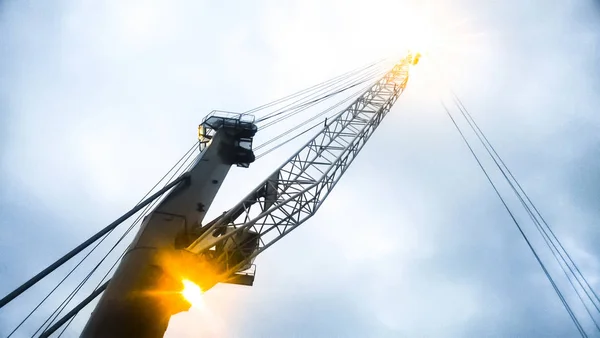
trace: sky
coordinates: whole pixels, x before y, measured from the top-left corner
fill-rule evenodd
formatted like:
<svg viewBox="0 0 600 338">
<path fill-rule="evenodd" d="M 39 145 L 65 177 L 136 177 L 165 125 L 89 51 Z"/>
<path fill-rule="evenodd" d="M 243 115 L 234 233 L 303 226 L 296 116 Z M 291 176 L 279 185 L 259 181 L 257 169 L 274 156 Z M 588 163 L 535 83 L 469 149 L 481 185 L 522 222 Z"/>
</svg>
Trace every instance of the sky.
<svg viewBox="0 0 600 338">
<path fill-rule="evenodd" d="M 219 285 L 205 294 L 205 307 L 173 316 L 166 337 L 177 337 L 577 337 L 577 332 L 533 257 L 439 104 L 439 88 L 453 87 L 597 291 L 600 286 L 599 216 L 600 118 L 598 114 L 600 83 L 600 3 L 591 1 L 415 1 L 267 0 L 250 3 L 243 1 L 26 1 L 6 0 L 0 4 L 0 295 L 8 292 L 131 207 L 195 140 L 199 121 L 212 110 L 243 111 L 406 48 L 426 49 L 429 55 L 411 77 L 408 88 L 324 204 L 317 215 L 258 257 L 254 287 Z M 245 169 L 233 168 L 209 212 L 216 215 L 232 206 L 294 151 L 285 147 Z M 52 275 L 49 282 L 36 287 L 0 312 L 0 334 L 5 336 L 59 277 Z M 48 313 L 48 306 L 18 333 L 28 337 Z M 64 335 L 76 337 L 86 320 L 82 314 Z M 581 308 L 576 309 L 589 333 L 594 333 Z M 551 269 L 564 290 L 569 290 L 556 269 Z M 525 231 L 534 235 L 531 223 Z"/>
</svg>

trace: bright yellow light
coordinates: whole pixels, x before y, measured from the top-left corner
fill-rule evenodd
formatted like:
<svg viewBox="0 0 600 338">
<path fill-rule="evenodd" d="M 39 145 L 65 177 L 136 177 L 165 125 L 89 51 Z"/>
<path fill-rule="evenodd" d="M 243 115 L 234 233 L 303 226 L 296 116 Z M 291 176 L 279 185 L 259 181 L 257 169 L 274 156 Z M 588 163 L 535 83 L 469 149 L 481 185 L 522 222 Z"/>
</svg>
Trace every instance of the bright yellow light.
<svg viewBox="0 0 600 338">
<path fill-rule="evenodd" d="M 183 296 L 193 307 L 197 308 L 201 308 L 204 304 L 202 296 L 203 292 L 200 287 L 193 282 L 184 278 L 182 281 L 184 288 L 181 292 Z"/>
</svg>

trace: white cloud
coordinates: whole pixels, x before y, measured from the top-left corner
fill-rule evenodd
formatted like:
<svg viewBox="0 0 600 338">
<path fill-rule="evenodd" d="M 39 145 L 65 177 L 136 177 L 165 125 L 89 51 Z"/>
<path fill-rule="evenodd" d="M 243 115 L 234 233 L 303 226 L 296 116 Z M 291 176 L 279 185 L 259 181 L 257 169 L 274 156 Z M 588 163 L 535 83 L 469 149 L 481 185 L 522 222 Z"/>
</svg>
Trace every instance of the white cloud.
<svg viewBox="0 0 600 338">
<path fill-rule="evenodd" d="M 43 203 L 66 224 L 42 224 L 77 238 L 100 227 L 102 223 L 133 204 L 194 140 L 197 122 L 212 109 L 242 110 L 307 86 L 388 54 L 404 50 L 416 36 L 440 33 L 459 39 L 436 51 L 436 58 L 456 89 L 524 184 L 536 192 L 545 210 L 561 204 L 544 195 L 569 196 L 571 192 L 554 184 L 550 166 L 566 167 L 575 156 L 569 152 L 592 140 L 565 127 L 568 121 L 594 126 L 598 124 L 593 80 L 588 68 L 595 58 L 588 53 L 599 36 L 591 28 L 574 25 L 580 10 L 574 5 L 537 8 L 541 3 L 508 2 L 489 6 L 440 2 L 424 4 L 414 1 L 347 2 L 334 0 L 226 4 L 180 1 L 65 3 L 52 18 L 38 8 L 7 7 L 5 21 L 10 68 L 9 108 L 10 140 L 3 152 L 3 169 L 7 180 L 21 182 L 19 192 Z M 553 295 L 531 287 L 548 288 L 535 265 L 520 256 L 522 244 L 443 115 L 431 86 L 437 75 L 417 69 L 408 89 L 376 135 L 370 141 L 317 216 L 259 257 L 256 286 L 251 289 L 220 285 L 206 294 L 208 313 L 184 313 L 173 318 L 169 333 L 178 337 L 202 332 L 208 336 L 282 334 L 287 326 L 322 333 L 333 327 L 360 329 L 377 327 L 385 332 L 455 337 L 480 332 L 474 323 L 483 317 L 501 332 L 516 333 L 541 324 L 520 322 L 521 308 L 542 309 Z M 288 155 L 281 151 L 244 170 L 234 169 L 210 211 L 215 215 L 231 206 Z M 590 271 L 599 271 L 594 249 L 581 246 L 583 234 L 574 233 L 567 242 L 577 259 Z M 551 212 L 552 220 L 563 225 L 573 218 L 592 230 L 588 209 L 566 208 L 569 212 Z M 549 311 L 547 331 L 571 332 L 563 313 Z M 35 227 L 11 228 L 12 235 L 43 241 Z M 496 281 L 513 273 L 513 284 Z M 274 134 L 270 129 L 258 137 L 265 139 Z M 292 319 L 307 320 L 302 326 Z"/>
</svg>

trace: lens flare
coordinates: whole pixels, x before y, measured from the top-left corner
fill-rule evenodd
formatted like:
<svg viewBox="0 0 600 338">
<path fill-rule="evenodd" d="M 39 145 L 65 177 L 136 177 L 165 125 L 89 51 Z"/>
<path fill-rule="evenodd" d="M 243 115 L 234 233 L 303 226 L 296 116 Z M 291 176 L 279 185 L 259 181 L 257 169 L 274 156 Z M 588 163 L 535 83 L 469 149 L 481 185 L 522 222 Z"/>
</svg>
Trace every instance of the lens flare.
<svg viewBox="0 0 600 338">
<path fill-rule="evenodd" d="M 184 287 L 181 293 L 186 300 L 190 303 L 192 307 L 198 308 L 202 307 L 204 303 L 202 298 L 203 292 L 200 287 L 193 282 L 184 278 L 182 281 Z"/>
</svg>

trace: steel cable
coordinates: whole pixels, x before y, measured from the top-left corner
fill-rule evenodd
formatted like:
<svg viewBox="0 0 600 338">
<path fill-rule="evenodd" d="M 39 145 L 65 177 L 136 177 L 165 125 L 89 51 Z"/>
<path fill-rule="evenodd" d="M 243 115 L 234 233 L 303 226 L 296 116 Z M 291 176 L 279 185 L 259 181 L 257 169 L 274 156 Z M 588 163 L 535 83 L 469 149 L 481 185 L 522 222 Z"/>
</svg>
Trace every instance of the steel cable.
<svg viewBox="0 0 600 338">
<path fill-rule="evenodd" d="M 526 211 L 542 237 L 545 243 L 550 250 L 569 282 L 597 329 L 600 333 L 600 327 L 567 271 L 564 266 L 566 266 L 576 280 L 579 285 L 595 308 L 598 313 L 600 313 L 599 307 L 583 285 L 580 279 L 575 273 L 557 246 L 556 242 L 569 258 L 570 256 L 547 223 L 544 223 L 553 237 L 553 239 L 548 233 L 532 210 L 535 206 L 505 163 L 495 150 L 483 132 L 479 127 L 460 99 L 453 93 L 455 103 L 461 114 L 477 137 L 504 177 Z M 584 276 L 579 272 L 581 277 L 585 283 L 595 295 L 594 291 L 589 284 Z M 576 264 L 571 259 L 571 264 L 579 271 Z M 524 196 L 529 203 L 525 201 Z M 540 218 L 539 210 L 537 212 Z"/>
<path fill-rule="evenodd" d="M 358 68 L 357 68 L 332 78 L 294 93 L 267 103 L 244 112 L 243 114 L 251 114 L 256 112 L 273 106 L 277 104 L 311 91 L 320 88 L 338 80 L 359 72 L 364 71 L 386 61 L 387 60 L 383 59 Z"/>
<path fill-rule="evenodd" d="M 79 291 L 100 265 L 132 229 L 135 227 L 144 216 L 161 198 L 159 198 L 152 201 L 149 205 L 145 206 L 143 210 L 116 242 L 113 246 L 104 256 L 101 260 L 92 270 L 69 295 L 42 324 L 34 334 L 36 334 L 47 324 L 46 329 L 50 326 L 55 319 L 59 316 L 62 311 Z M 186 164 L 189 159 L 193 154 L 193 150 L 197 148 L 198 142 L 195 142 L 193 146 L 178 160 L 175 164 L 146 194 L 140 201 L 142 201 L 147 198 L 150 194 L 164 179 L 168 177 L 171 172 L 173 172 L 170 178 L 166 181 L 165 185 L 169 184 L 174 178 L 180 170 L 182 166 Z M 175 168 L 179 165 L 179 169 Z"/>
<path fill-rule="evenodd" d="M 458 125 L 449 110 L 443 102 L 441 102 L 444 109 L 458 132 L 482 171 L 506 210 L 526 243 L 528 247 L 534 256 L 537 262 L 542 269 L 546 277 L 551 284 L 556 293 L 582 337 L 588 337 L 586 333 L 560 290 L 544 264 L 519 223 L 515 217 L 502 196 L 473 149 L 471 145 Z"/>
</svg>

